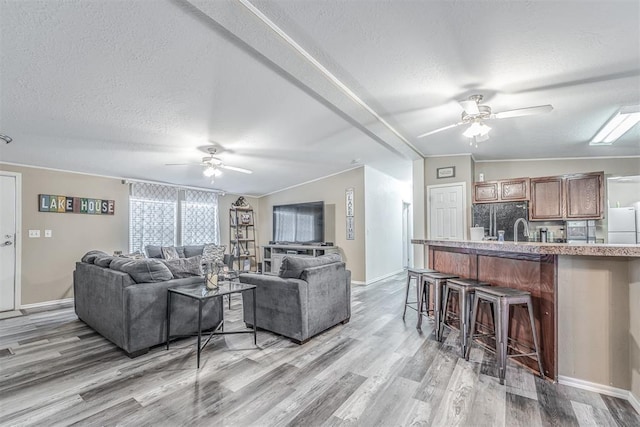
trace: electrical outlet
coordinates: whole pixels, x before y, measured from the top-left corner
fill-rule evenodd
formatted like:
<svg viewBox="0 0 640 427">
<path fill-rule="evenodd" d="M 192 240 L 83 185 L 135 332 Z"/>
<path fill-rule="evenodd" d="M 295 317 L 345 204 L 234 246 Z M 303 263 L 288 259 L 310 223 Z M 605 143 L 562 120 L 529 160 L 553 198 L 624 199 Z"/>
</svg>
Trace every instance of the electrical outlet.
<svg viewBox="0 0 640 427">
<path fill-rule="evenodd" d="M 47 238 L 51 238 L 52 236 L 52 230 L 45 229 L 44 233 L 44 237 Z"/>
<path fill-rule="evenodd" d="M 29 238 L 39 238 L 40 236 L 40 230 L 29 230 Z"/>
</svg>

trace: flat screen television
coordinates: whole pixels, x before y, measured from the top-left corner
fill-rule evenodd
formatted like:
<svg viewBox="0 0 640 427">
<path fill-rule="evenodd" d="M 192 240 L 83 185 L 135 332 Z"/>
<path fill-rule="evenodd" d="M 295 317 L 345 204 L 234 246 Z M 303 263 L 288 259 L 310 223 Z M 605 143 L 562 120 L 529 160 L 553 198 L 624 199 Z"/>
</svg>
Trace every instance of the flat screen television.
<svg viewBox="0 0 640 427">
<path fill-rule="evenodd" d="M 311 244 L 324 242 L 324 202 L 323 201 L 313 202 L 273 206 L 273 241 L 278 244 L 282 243 Z"/>
</svg>

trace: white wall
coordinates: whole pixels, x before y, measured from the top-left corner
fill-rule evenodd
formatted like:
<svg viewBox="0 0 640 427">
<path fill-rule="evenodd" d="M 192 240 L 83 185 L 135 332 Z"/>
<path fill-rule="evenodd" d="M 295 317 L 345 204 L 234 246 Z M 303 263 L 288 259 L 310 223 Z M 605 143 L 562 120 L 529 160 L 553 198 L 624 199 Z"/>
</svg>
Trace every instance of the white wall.
<svg viewBox="0 0 640 427">
<path fill-rule="evenodd" d="M 364 167 L 354 169 L 307 183 L 258 198 L 259 214 L 258 232 L 260 244 L 265 246 L 272 238 L 272 209 L 274 205 L 318 201 L 325 201 L 325 214 L 329 213 L 325 227 L 325 240 L 333 241 L 339 248 L 347 267 L 352 273 L 352 282 L 365 282 L 365 241 L 364 200 L 365 196 L 364 179 Z M 346 240 L 346 223 L 345 192 L 346 188 L 353 188 L 355 200 L 355 240 Z"/>
<path fill-rule="evenodd" d="M 413 191 L 413 201 L 412 205 L 413 211 L 413 234 L 412 238 L 417 239 L 426 239 L 426 220 L 425 209 L 426 205 L 425 198 L 425 163 L 423 159 L 413 161 L 412 167 Z M 413 267 L 422 268 L 426 267 L 424 245 L 420 244 L 413 244 Z"/>
<path fill-rule="evenodd" d="M 403 201 L 410 202 L 410 184 L 401 182 L 373 168 L 366 166 L 364 176 L 365 190 L 365 280 L 368 284 L 403 270 L 403 258 L 402 213 Z"/>
</svg>

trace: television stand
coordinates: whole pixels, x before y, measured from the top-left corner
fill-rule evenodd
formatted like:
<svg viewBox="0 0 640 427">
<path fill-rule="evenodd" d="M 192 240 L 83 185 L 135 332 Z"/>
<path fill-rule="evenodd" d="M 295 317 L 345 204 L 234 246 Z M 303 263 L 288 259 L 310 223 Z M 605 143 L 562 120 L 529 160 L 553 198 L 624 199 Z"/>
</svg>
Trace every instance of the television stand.
<svg viewBox="0 0 640 427">
<path fill-rule="evenodd" d="M 336 246 L 322 246 L 319 244 L 274 244 L 263 246 L 263 273 L 266 274 L 278 275 L 282 261 L 285 256 L 289 255 L 310 256 L 315 257 L 332 253 L 339 253 L 339 248 Z"/>
</svg>

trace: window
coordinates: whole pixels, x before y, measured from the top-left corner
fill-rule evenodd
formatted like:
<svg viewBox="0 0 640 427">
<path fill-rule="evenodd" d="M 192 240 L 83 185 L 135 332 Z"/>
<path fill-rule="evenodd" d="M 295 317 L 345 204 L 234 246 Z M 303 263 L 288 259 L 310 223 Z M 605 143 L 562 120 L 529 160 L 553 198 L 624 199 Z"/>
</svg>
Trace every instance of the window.
<svg viewBox="0 0 640 427">
<path fill-rule="evenodd" d="M 219 227 L 218 196 L 216 193 L 190 190 L 185 190 L 183 200 L 181 201 L 182 209 L 182 245 L 189 245 L 207 243 L 219 243 Z"/>
<path fill-rule="evenodd" d="M 130 189 L 130 213 L 129 248 L 131 252 L 139 251 L 144 253 L 144 248 L 148 245 L 168 246 L 211 243 L 219 243 L 219 232 L 218 199 L 216 193 L 201 191 L 180 189 L 176 187 L 145 183 L 132 183 Z"/>
</svg>

